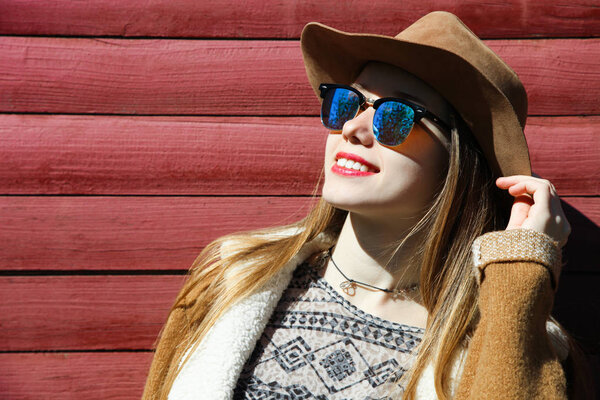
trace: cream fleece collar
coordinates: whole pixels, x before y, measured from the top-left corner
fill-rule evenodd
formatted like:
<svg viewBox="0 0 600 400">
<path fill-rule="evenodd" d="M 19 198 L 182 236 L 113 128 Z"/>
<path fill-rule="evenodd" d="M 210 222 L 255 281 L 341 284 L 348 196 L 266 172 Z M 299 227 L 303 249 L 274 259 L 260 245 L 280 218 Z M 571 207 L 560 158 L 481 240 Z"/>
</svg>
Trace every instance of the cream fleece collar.
<svg viewBox="0 0 600 400">
<path fill-rule="evenodd" d="M 240 373 L 262 333 L 283 292 L 290 282 L 294 269 L 312 254 L 331 246 L 331 239 L 322 234 L 314 240 L 305 244 L 302 248 L 282 269 L 273 279 L 258 292 L 234 305 L 218 320 L 198 347 L 175 380 L 168 397 L 169 400 L 214 399 L 231 399 Z"/>
</svg>

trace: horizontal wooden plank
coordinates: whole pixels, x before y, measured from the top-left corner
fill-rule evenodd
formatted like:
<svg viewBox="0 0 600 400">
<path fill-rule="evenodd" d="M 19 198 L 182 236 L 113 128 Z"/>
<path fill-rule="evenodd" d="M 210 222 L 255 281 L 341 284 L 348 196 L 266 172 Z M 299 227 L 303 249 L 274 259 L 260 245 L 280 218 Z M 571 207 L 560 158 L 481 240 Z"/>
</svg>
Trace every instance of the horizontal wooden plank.
<svg viewBox="0 0 600 400">
<path fill-rule="evenodd" d="M 67 353 L 48 353 L 0 354 L 0 369 L 2 373 L 0 380 L 0 391 L 5 399 L 20 400 L 48 399 L 75 400 L 121 400 L 141 398 L 153 353 L 119 352 L 97 353 Z"/>
<path fill-rule="evenodd" d="M 262 195 L 310 195 L 315 187 L 322 168 L 327 131 L 316 117 L 135 117 L 0 114 L 0 194 L 75 194 Z"/>
<path fill-rule="evenodd" d="M 284 197 L 97 197 L 0 197 L 0 220 L 2 224 L 0 231 L 0 241 L 3 245 L 3 250 L 0 254 L 0 270 L 18 270 L 143 269 L 188 269 L 198 254 L 207 243 L 227 233 L 270 226 L 289 224 L 302 218 L 308 213 L 312 198 Z"/>
<path fill-rule="evenodd" d="M 298 38 L 304 24 L 314 20 L 345 30 L 356 32 L 370 32 L 394 36 L 405 27 L 430 11 L 443 10 L 455 13 L 476 33 L 483 37 L 600 36 L 598 21 L 600 14 L 595 0 L 582 0 L 567 3 L 559 0 L 529 0 L 525 2 L 517 0 L 496 0 L 483 3 L 473 0 L 457 2 L 452 0 L 409 0 L 401 2 L 386 0 L 374 2 L 324 2 L 316 0 L 301 1 L 255 0 L 241 2 L 233 0 L 220 1 L 217 8 L 213 2 L 202 0 L 187 0 L 172 2 L 165 0 L 132 0 L 125 2 L 110 0 L 87 2 L 72 2 L 64 0 L 49 0 L 42 2 L 31 0 L 22 0 L 3 7 L 0 13 L 0 34 L 37 35 L 56 35 L 193 37 Z"/>
<path fill-rule="evenodd" d="M 57 276 L 35 277 L 0 277 L 0 309 L 2 317 L 0 328 L 0 351 L 115 349 L 151 349 L 179 290 L 183 284 L 183 276 Z M 597 295 L 597 288 L 600 283 L 600 274 L 566 274 L 561 277 L 560 287 L 555 300 L 555 313 L 557 318 L 583 342 L 587 351 L 600 351 L 597 345 L 600 341 L 600 300 Z"/>
<path fill-rule="evenodd" d="M 298 41 L 243 41 L 88 39 L 21 37 L 0 37 L 0 93 L 0 112 L 141 114 L 156 115 L 318 115 L 318 100 L 308 85 Z M 557 39 L 553 40 L 494 40 L 488 42 L 489 46 L 504 58 L 520 76 L 529 94 L 529 113 L 533 115 L 587 115 L 600 114 L 600 105 L 596 96 L 600 89 L 600 39 Z"/>
<path fill-rule="evenodd" d="M 0 329 L 0 351 L 51 350 L 62 350 L 151 349 L 155 340 L 184 281 L 184 276 L 58 276 L 36 277 L 0 277 L 0 307 L 2 318 Z"/>
<path fill-rule="evenodd" d="M 307 214 L 311 198 L 285 197 L 96 197 L 89 196 L 43 197 L 9 196 L 0 198 L 0 243 L 4 243 L 0 256 L 0 269 L 7 271 L 36 270 L 115 270 L 188 269 L 197 255 L 207 243 L 227 233 L 254 228 L 287 224 L 300 219 Z M 567 271 L 597 271 L 596 249 L 600 247 L 600 197 L 575 197 L 564 199 L 563 206 L 573 229 L 566 251 Z"/>
<path fill-rule="evenodd" d="M 561 117 L 557 118 L 543 117 L 529 117 L 525 129 L 533 172 L 546 179 L 552 181 L 561 196 L 570 195 L 600 195 L 600 168 L 598 168 L 600 151 L 600 117 Z"/>
<path fill-rule="evenodd" d="M 135 194 L 158 195 L 311 195 L 323 165 L 323 155 L 327 132 L 316 117 L 138 117 L 0 114 L 0 194 L 65 194 L 122 195 Z M 552 181 L 561 195 L 600 195 L 600 170 L 597 166 L 600 152 L 600 117 L 530 117 L 526 128 L 533 168 L 536 173 Z"/>
<path fill-rule="evenodd" d="M 518 75 L 527 91 L 529 108 L 527 112 L 531 115 L 549 115 L 600 114 L 600 107 L 597 94 L 587 92 L 593 86 L 596 91 L 596 85 L 600 85 L 600 40 L 595 39 L 587 40 L 516 40 L 512 41 L 498 40 L 490 41 L 486 43 L 491 49 L 503 58 Z M 596 58 L 596 61 L 590 61 L 589 57 Z M 569 90 L 564 85 L 573 85 Z M 587 72 L 583 73 L 584 68 L 590 68 Z M 577 86 L 579 93 L 573 90 Z"/>
</svg>

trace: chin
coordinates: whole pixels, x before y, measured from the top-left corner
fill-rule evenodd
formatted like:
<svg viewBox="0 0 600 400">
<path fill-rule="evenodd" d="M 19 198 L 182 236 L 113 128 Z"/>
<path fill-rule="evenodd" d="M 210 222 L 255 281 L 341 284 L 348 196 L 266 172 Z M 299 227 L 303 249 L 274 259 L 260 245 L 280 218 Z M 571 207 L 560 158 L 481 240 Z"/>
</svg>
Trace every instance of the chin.
<svg viewBox="0 0 600 400">
<path fill-rule="evenodd" d="M 364 196 L 365 192 L 353 194 L 351 191 L 324 187 L 322 193 L 322 199 L 336 208 L 367 217 L 371 217 L 379 219 L 383 216 L 387 216 L 391 219 L 401 218 L 402 219 L 412 219 L 423 215 L 425 205 L 421 204 L 416 204 L 410 201 L 402 201 L 397 199 L 367 198 Z M 398 203 L 404 203 L 403 205 Z"/>
<path fill-rule="evenodd" d="M 324 189 L 323 191 L 322 199 L 336 208 L 350 212 L 361 214 L 366 214 L 370 211 L 377 207 L 377 205 L 357 197 L 350 194 L 340 194 L 340 191 L 333 193 L 327 193 Z"/>
</svg>

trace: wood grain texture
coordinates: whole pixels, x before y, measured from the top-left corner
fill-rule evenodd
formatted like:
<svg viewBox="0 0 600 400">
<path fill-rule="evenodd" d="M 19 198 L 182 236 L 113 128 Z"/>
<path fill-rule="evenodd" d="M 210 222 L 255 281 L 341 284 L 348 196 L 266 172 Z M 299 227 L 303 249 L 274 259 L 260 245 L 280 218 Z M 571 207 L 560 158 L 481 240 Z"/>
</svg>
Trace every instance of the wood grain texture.
<svg viewBox="0 0 600 400">
<path fill-rule="evenodd" d="M 323 166 L 323 156 L 328 132 L 316 117 L 128 117 L 41 115 L 0 115 L 0 194 L 75 194 L 222 195 L 311 195 Z"/>
<path fill-rule="evenodd" d="M 0 329 L 0 351 L 61 350 L 151 349 L 154 342 L 184 281 L 184 276 L 59 276 L 37 277 L 0 277 L 0 307 L 2 318 Z"/>
<path fill-rule="evenodd" d="M 599 166 L 600 158 L 600 116 L 592 117 L 562 117 L 558 118 L 540 117 L 528 117 L 525 133 L 528 144 L 533 173 L 551 181 L 555 186 L 559 195 L 600 195 L 600 170 Z"/>
<path fill-rule="evenodd" d="M 102 353 L 64 353 L 0 354 L 0 391 L 3 399 L 18 400 L 58 399 L 65 400 L 128 400 L 141 398 L 153 353 L 116 352 Z"/>
<path fill-rule="evenodd" d="M 50 276 L 46 277 L 0 277 L 0 309 L 2 317 L 0 328 L 0 351 L 59 350 L 83 350 L 152 349 L 160 329 L 166 320 L 170 308 L 183 284 L 183 276 Z M 600 352 L 600 301 L 596 294 L 600 279 L 600 275 L 566 273 L 561 276 L 560 287 L 555 300 L 555 313 L 560 322 L 565 322 L 568 329 L 582 337 L 590 352 Z M 580 320 L 584 311 L 588 317 L 586 321 Z"/>
<path fill-rule="evenodd" d="M 141 114 L 200 115 L 318 115 L 319 103 L 307 82 L 298 41 L 236 41 L 93 39 L 40 38 L 36 37 L 0 37 L 0 94 L 0 112 Z M 528 91 L 530 115 L 587 115 L 600 114 L 600 105 L 597 94 L 600 90 L 600 39 L 558 39 L 554 40 L 493 40 L 488 43 L 519 75 Z"/>
<path fill-rule="evenodd" d="M 0 231 L 0 241 L 3 245 L 3 250 L 0 254 L 0 270 L 55 270 L 120 269 L 135 270 L 178 269 L 187 270 L 205 245 L 224 234 L 264 227 L 289 224 L 302 218 L 307 214 L 312 198 L 286 197 L 103 197 L 78 196 L 56 197 L 46 196 L 20 197 L 0 197 L 0 220 L 2 224 Z"/>
<path fill-rule="evenodd" d="M 225 234 L 248 229 L 287 224 L 299 220 L 308 213 L 311 198 L 285 197 L 95 197 L 90 196 L 44 197 L 10 196 L 0 198 L 0 220 L 2 224 L 0 239 L 5 251 L 0 252 L 0 269 L 7 271 L 44 270 L 165 270 L 174 269 L 187 270 L 201 250 L 207 243 Z M 574 227 L 567 246 L 566 258 L 569 271 L 597 271 L 597 259 L 590 256 L 590 249 L 600 248 L 600 197 L 574 197 L 565 199 L 563 206 L 567 217 Z"/>
<path fill-rule="evenodd" d="M 596 251 L 600 246 L 600 172 L 598 166 L 600 110 L 600 11 L 596 0 L 493 0 L 486 2 L 449 0 L 342 2 L 261 0 L 209 2 L 205 0 L 64 1 L 0 1 L 0 97 L 0 281 L 0 399 L 133 399 L 141 396 L 157 335 L 185 278 L 179 273 L 188 269 L 202 248 L 214 239 L 230 232 L 290 223 L 304 217 L 312 201 L 308 196 L 320 171 L 325 136 L 318 120 L 318 101 L 308 86 L 297 39 L 303 26 L 313 19 L 343 30 L 393 35 L 434 8 L 452 11 L 487 42 L 521 77 L 529 94 L 530 116 L 526 130 L 534 171 L 556 185 L 573 230 L 562 257 L 566 263 L 552 312 L 592 357 L 600 382 L 600 305 L 597 293 L 600 281 Z M 37 115 L 41 113 L 87 115 Z"/>
<path fill-rule="evenodd" d="M 42 2 L 31 0 L 0 3 L 0 34 L 37 35 L 135 36 L 229 38 L 298 38 L 304 24 L 310 21 L 318 21 L 340 29 L 355 32 L 369 32 L 394 36 L 408 25 L 427 13 L 436 10 L 450 11 L 457 15 L 477 34 L 483 37 L 600 36 L 600 12 L 594 0 L 563 1 L 557 0 L 497 0 L 484 2 L 470 0 L 458 2 L 454 0 L 409 0 L 401 2 L 390 0 L 371 2 L 344 2 L 261 0 L 240 1 L 226 0 L 216 3 L 203 0 L 185 0 L 174 2 L 163 0 L 132 0 L 125 2 L 106 0 L 90 2 L 71 2 L 64 0 L 49 0 Z"/>
<path fill-rule="evenodd" d="M 311 195 L 322 168 L 327 131 L 316 117 L 137 117 L 38 115 L 0 115 L 0 194 L 162 195 Z M 529 146 L 534 172 L 553 182 L 560 195 L 600 195 L 600 170 L 598 166 L 600 117 L 530 117 L 525 131 Z"/>
</svg>

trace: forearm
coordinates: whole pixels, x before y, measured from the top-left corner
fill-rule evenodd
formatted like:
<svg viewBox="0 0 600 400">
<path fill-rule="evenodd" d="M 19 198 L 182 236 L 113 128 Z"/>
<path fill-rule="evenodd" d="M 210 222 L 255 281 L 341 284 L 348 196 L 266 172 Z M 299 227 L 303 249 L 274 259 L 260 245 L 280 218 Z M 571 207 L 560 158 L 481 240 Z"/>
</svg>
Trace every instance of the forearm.
<svg viewBox="0 0 600 400">
<path fill-rule="evenodd" d="M 566 399 L 566 382 L 563 370 L 551 344 L 546 329 L 546 322 L 551 311 L 554 297 L 552 267 L 539 262 L 529 261 L 504 261 L 487 264 L 482 275 L 479 297 L 480 320 L 473 335 L 456 398 L 461 399 L 483 398 L 488 399 Z"/>
</svg>

